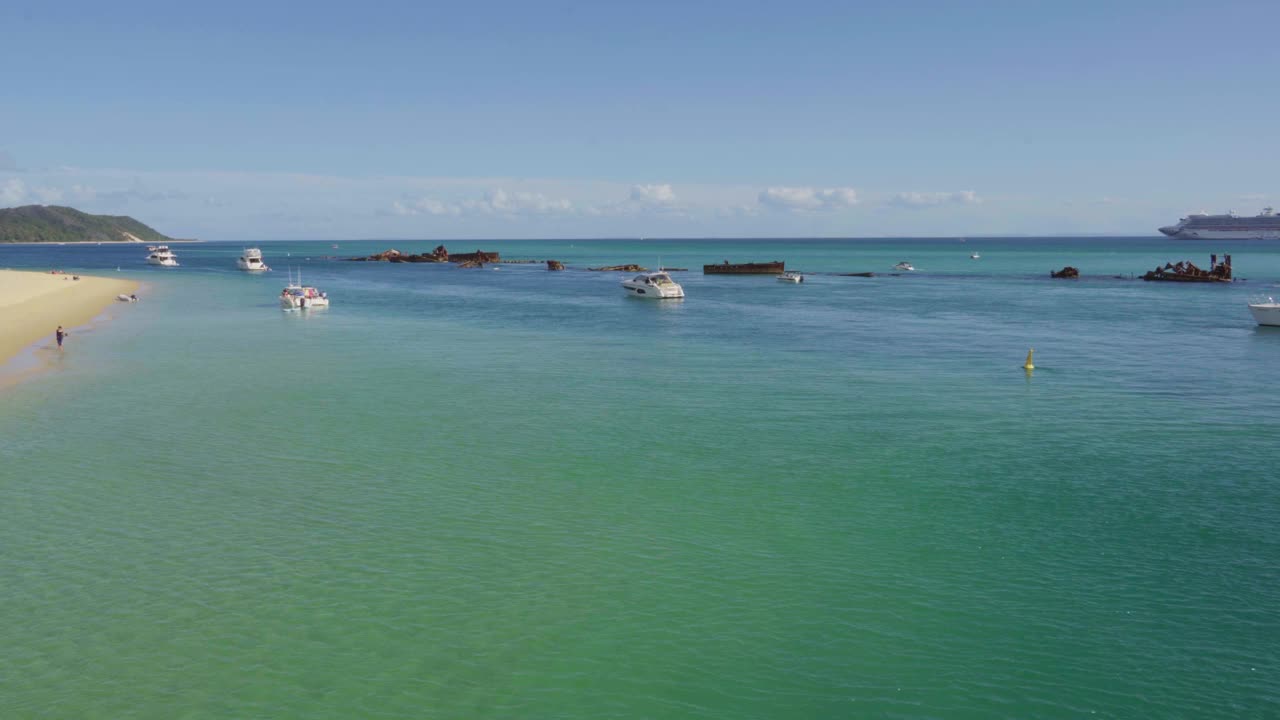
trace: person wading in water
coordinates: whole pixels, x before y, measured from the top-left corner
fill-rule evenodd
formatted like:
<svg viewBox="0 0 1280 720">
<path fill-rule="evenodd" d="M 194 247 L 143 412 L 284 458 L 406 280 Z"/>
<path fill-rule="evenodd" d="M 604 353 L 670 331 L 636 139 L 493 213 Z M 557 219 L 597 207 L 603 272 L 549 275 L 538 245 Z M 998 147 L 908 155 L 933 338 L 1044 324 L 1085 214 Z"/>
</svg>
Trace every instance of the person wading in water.
<svg viewBox="0 0 1280 720">
<path fill-rule="evenodd" d="M 65 332 L 62 326 L 59 325 L 56 330 L 55 335 L 58 348 L 61 349 L 63 345 L 63 341 L 65 336 L 70 333 Z"/>
</svg>

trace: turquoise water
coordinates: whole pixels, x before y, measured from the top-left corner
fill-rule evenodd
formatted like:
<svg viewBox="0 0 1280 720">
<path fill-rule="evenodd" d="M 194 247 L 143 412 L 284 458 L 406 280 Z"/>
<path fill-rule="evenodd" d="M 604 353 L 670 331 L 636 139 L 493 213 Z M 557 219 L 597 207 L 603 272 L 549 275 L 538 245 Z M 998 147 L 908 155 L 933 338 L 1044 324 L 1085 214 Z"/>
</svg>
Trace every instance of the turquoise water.
<svg viewBox="0 0 1280 720">
<path fill-rule="evenodd" d="M 99 718 L 739 717 L 784 718 L 1270 717 L 1280 715 L 1280 405 L 1274 392 L 1280 331 L 1255 326 L 1244 305 L 1251 295 L 1280 293 L 1280 243 L 1237 243 L 1235 286 L 1173 286 L 1113 278 L 1185 258 L 1204 266 L 1213 247 L 1156 239 L 974 239 L 899 241 L 550 241 L 445 243 L 454 251 L 499 250 L 507 257 L 558 258 L 573 266 L 635 262 L 685 267 L 686 301 L 657 303 L 623 297 L 616 273 L 341 263 L 322 256 L 429 250 L 436 242 L 267 243 L 263 254 L 279 271 L 291 264 L 333 297 L 329 311 L 282 313 L 275 303 L 285 273 L 255 278 L 233 270 L 238 244 L 181 246 L 179 270 L 144 267 L 137 247 L 0 247 L 0 267 L 121 271 L 146 282 L 142 300 L 75 334 L 47 372 L 0 395 L 0 717 Z M 763 277 L 701 276 L 698 266 L 723 260 L 777 260 L 813 273 L 884 271 L 905 258 L 918 273 L 861 279 L 816 273 L 798 287 Z M 1049 281 L 1048 269 L 1078 265 L 1082 281 Z M 1018 367 L 1033 345 L 1038 368 L 1030 377 Z"/>
</svg>

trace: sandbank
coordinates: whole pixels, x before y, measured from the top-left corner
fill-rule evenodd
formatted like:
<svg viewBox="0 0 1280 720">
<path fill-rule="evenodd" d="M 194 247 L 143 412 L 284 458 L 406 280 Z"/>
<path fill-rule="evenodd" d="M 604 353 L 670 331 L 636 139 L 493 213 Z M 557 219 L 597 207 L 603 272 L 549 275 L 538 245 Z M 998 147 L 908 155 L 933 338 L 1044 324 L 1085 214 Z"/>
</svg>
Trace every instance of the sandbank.
<svg viewBox="0 0 1280 720">
<path fill-rule="evenodd" d="M 0 367 L 25 348 L 45 337 L 52 339 L 55 329 L 60 325 L 69 330 L 87 323 L 117 300 L 117 295 L 134 293 L 140 284 L 135 280 L 79 275 L 79 280 L 73 280 L 73 274 L 0 270 Z"/>
</svg>

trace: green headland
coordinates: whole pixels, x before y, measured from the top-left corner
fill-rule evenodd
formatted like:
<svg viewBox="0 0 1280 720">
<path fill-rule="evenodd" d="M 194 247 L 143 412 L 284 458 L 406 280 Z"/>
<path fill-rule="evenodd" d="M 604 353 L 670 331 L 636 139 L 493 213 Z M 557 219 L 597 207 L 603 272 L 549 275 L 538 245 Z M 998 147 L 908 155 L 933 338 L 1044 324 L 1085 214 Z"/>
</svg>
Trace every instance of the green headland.
<svg viewBox="0 0 1280 720">
<path fill-rule="evenodd" d="M 58 206 L 29 205 L 0 210 L 0 243 L 117 242 L 134 242 L 161 243 L 175 240 L 129 216 L 92 215 L 70 207 Z"/>
</svg>

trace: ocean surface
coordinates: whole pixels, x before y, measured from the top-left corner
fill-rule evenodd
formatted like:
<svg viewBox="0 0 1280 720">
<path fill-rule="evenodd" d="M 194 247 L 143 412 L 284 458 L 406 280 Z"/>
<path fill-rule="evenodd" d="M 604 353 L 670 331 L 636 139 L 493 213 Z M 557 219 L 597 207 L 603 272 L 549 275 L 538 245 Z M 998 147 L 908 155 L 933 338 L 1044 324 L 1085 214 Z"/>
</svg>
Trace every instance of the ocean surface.
<svg viewBox="0 0 1280 720">
<path fill-rule="evenodd" d="M 444 242 L 450 250 L 567 262 L 562 274 L 531 264 L 480 268 L 332 261 L 383 250 L 430 251 L 435 241 L 263 242 L 272 274 L 252 277 L 233 268 L 241 243 L 175 245 L 181 268 L 147 267 L 140 246 L 0 246 L 0 267 L 115 273 L 144 281 L 141 303 L 119 305 L 69 338 L 64 353 L 38 347 L 10 365 L 47 369 L 0 392 L 0 718 L 1280 718 L 1280 328 L 1258 328 L 1245 307 L 1252 295 L 1280 295 L 1280 242 L 1118 238 Z M 686 300 L 653 302 L 623 296 L 619 275 L 580 268 L 630 262 L 681 267 Z M 1215 287 L 1130 280 L 1156 265 L 1226 251 L 1244 282 Z M 702 276 L 700 265 L 780 259 L 813 275 L 798 287 L 766 277 Z M 331 296 L 329 310 L 281 312 L 276 300 L 290 267 Z M 886 272 L 905 259 L 917 272 L 860 279 L 835 272 Z M 1049 269 L 1079 266 L 1080 281 L 1049 280 Z M 1020 369 L 1032 346 L 1037 370 Z"/>
</svg>

